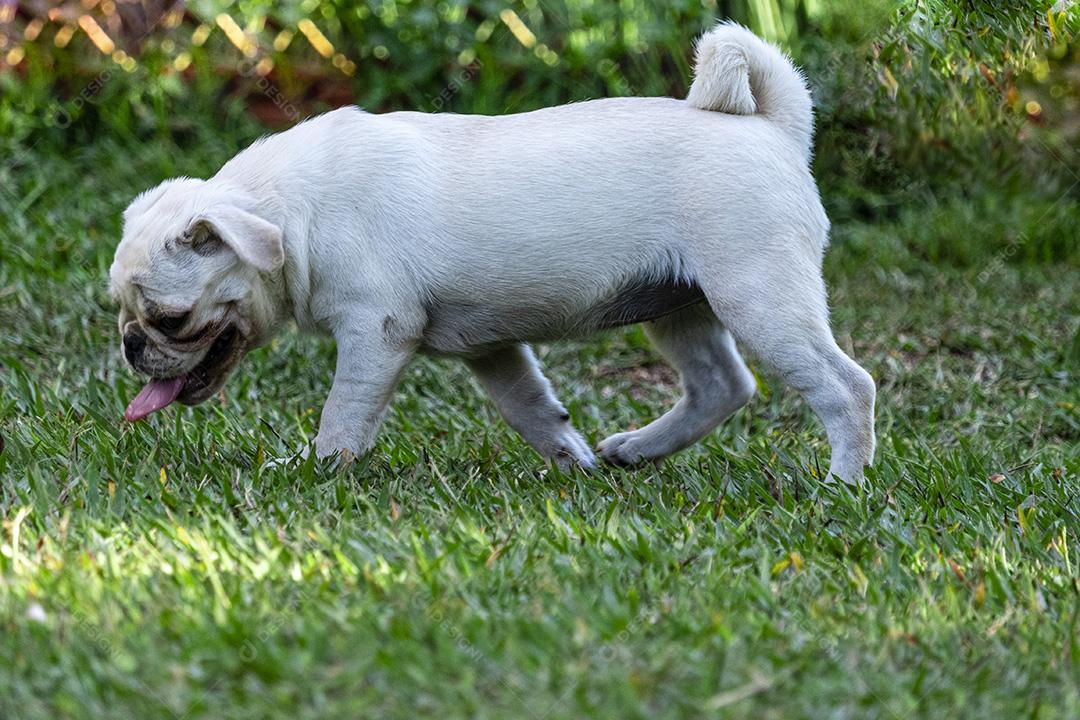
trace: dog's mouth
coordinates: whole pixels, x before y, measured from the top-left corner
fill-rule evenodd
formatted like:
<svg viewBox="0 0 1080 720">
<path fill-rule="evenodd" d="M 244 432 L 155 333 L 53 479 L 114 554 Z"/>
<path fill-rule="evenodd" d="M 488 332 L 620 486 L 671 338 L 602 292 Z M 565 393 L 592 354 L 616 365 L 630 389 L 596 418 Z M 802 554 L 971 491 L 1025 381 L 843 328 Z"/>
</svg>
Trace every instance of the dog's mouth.
<svg viewBox="0 0 1080 720">
<path fill-rule="evenodd" d="M 242 356 L 245 344 L 242 336 L 235 326 L 229 325 L 215 340 L 199 365 L 187 373 L 170 378 L 152 378 L 129 404 L 124 414 L 125 419 L 130 422 L 139 421 L 177 401 L 187 405 L 195 405 L 204 401 L 213 395 L 224 385 L 225 381 Z"/>
</svg>

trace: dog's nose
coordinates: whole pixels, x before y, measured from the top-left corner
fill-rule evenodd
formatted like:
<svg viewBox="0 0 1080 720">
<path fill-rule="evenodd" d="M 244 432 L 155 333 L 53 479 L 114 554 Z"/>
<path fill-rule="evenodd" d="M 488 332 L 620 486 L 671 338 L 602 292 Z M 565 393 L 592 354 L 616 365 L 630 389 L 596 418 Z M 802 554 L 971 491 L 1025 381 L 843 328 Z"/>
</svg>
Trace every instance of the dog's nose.
<svg viewBox="0 0 1080 720">
<path fill-rule="evenodd" d="M 132 332 L 124 335 L 123 339 L 124 353 L 129 363 L 134 365 L 137 359 L 141 354 L 146 345 L 146 341 L 145 337 L 137 333 Z"/>
</svg>

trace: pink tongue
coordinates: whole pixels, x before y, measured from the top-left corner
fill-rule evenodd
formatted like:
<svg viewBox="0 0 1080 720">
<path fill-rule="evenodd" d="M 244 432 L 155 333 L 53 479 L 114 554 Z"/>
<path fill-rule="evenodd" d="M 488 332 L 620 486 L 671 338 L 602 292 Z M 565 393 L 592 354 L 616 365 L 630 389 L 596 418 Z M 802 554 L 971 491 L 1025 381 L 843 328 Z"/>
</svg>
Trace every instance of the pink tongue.
<svg viewBox="0 0 1080 720">
<path fill-rule="evenodd" d="M 181 376 L 166 380 L 154 379 L 149 382 L 130 403 L 125 412 L 124 416 L 127 421 L 136 422 L 167 406 L 177 398 L 185 384 L 186 376 Z"/>
</svg>

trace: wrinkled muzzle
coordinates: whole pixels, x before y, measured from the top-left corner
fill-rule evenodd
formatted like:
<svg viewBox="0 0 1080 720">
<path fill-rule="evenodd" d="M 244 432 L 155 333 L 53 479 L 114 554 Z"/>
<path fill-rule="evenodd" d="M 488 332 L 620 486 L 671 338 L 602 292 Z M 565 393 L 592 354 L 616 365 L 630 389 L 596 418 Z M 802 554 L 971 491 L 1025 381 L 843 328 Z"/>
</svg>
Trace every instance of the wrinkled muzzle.
<svg viewBox="0 0 1080 720">
<path fill-rule="evenodd" d="M 143 332 L 136 329 L 126 330 L 124 336 L 124 353 L 127 360 L 138 373 L 152 376 L 150 380 L 129 404 L 124 415 L 126 420 L 133 422 L 143 419 L 177 401 L 190 406 L 201 403 L 219 391 L 246 351 L 246 342 L 234 324 L 228 324 L 220 331 L 198 359 L 198 355 L 152 344 Z M 192 364 L 191 369 L 182 369 Z"/>
</svg>

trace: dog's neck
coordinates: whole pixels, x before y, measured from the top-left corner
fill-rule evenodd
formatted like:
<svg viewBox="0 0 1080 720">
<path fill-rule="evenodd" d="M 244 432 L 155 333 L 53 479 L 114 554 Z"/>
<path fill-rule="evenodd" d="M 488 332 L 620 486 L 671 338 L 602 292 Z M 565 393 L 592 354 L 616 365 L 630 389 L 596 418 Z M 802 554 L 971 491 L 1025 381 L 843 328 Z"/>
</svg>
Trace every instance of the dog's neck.
<svg viewBox="0 0 1080 720">
<path fill-rule="evenodd" d="M 312 331 L 319 329 L 326 320 L 313 313 L 312 303 L 318 287 L 311 249 L 320 239 L 319 219 L 324 213 L 318 196 L 311 193 L 310 188 L 326 182 L 323 170 L 337 160 L 338 147 L 327 141 L 327 123 L 334 123 L 361 111 L 357 109 L 343 109 L 299 124 L 283 132 L 265 137 L 242 151 L 225 164 L 211 180 L 233 187 L 253 200 L 254 205 L 247 210 L 278 226 L 283 234 L 285 257 L 284 268 L 275 279 L 282 304 L 281 319 L 293 318 L 301 330 Z M 355 191 L 362 196 L 362 188 Z"/>
<path fill-rule="evenodd" d="M 295 219 L 306 215 L 288 207 L 287 201 L 274 182 L 264 174 L 259 185 L 237 182 L 237 176 L 223 177 L 219 174 L 210 181 L 219 182 L 252 199 L 253 203 L 246 210 L 279 227 L 282 231 L 285 261 L 281 270 L 273 273 L 260 273 L 260 297 L 257 302 L 271 305 L 273 318 L 266 330 L 268 337 L 274 334 L 291 318 L 301 330 L 312 331 L 317 327 L 310 308 L 311 286 L 311 270 L 309 262 L 308 239 L 313 229 Z"/>
<path fill-rule="evenodd" d="M 302 331 L 314 331 L 316 324 L 310 308 L 311 290 L 311 269 L 309 261 L 309 245 L 308 240 L 310 229 L 285 220 L 286 212 L 271 220 L 282 227 L 285 258 L 284 266 L 280 272 L 275 274 L 273 280 L 276 285 L 282 314 L 291 317 Z"/>
</svg>

